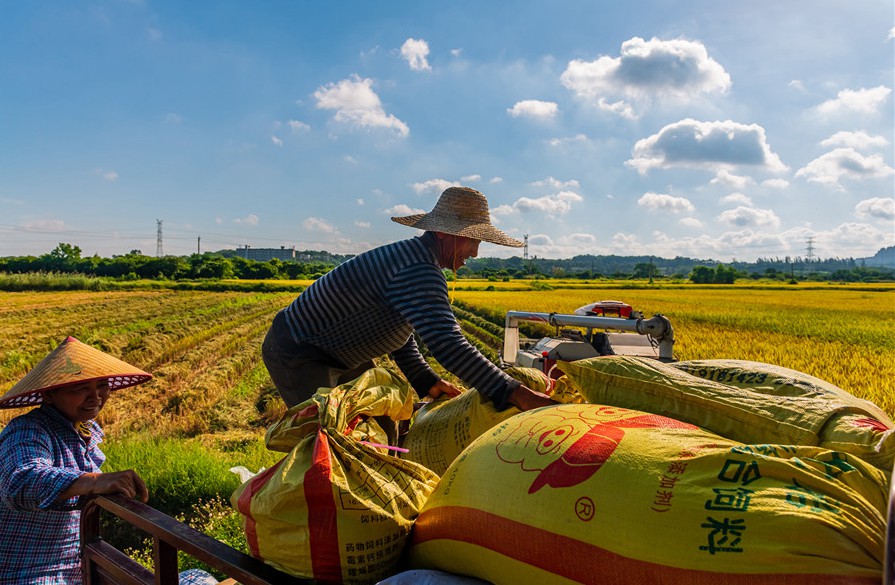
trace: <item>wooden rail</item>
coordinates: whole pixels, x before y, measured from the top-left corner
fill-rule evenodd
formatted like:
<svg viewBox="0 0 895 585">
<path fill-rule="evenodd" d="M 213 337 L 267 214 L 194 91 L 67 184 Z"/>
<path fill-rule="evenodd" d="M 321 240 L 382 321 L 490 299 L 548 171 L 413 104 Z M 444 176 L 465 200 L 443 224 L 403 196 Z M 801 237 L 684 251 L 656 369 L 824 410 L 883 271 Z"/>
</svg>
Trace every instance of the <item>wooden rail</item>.
<svg viewBox="0 0 895 585">
<path fill-rule="evenodd" d="M 180 550 L 218 570 L 242 585 L 312 585 L 315 581 L 291 576 L 202 533 L 143 503 L 120 496 L 99 496 L 91 499 L 85 506 L 81 515 L 82 569 L 84 585 L 176 585 L 178 581 L 177 551 Z M 153 540 L 154 572 L 147 569 L 119 550 L 102 539 L 100 535 L 100 513 L 102 509 L 147 533 Z"/>
</svg>

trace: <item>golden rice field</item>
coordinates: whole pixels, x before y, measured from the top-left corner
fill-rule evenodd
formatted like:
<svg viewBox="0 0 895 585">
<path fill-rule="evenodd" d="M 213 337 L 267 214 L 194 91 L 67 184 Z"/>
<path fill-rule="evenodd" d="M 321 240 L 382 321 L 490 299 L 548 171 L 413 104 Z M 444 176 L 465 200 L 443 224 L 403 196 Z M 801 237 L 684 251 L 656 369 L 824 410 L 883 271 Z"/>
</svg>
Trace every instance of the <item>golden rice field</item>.
<svg viewBox="0 0 895 585">
<path fill-rule="evenodd" d="M 153 373 L 156 379 L 145 385 L 115 394 L 101 415 L 101 423 L 111 436 L 144 433 L 170 437 L 256 437 L 284 411 L 260 358 L 260 345 L 272 316 L 295 297 L 293 292 L 268 293 L 139 290 L 122 292 L 42 292 L 0 293 L 0 392 L 4 392 L 69 334 Z M 647 316 L 660 312 L 670 319 L 675 329 L 677 359 L 727 358 L 760 361 L 791 368 L 822 378 L 895 414 L 895 338 L 891 331 L 895 318 L 895 286 L 813 288 L 705 287 L 632 288 L 590 284 L 588 288 L 558 288 L 565 285 L 551 281 L 556 290 L 524 290 L 525 282 L 495 283 L 461 281 L 452 293 L 465 334 L 490 355 L 497 355 L 505 311 L 569 312 L 594 300 L 625 300 Z M 0 427 L 21 410 L 0 411 Z M 493 291 L 481 290 L 496 284 Z"/>
</svg>

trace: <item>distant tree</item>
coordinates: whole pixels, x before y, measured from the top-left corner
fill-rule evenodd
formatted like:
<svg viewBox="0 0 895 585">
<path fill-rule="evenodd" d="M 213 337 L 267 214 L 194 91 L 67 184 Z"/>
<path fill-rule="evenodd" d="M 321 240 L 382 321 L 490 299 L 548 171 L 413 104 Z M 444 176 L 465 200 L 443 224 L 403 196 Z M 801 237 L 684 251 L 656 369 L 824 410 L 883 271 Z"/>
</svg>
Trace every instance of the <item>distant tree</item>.
<svg viewBox="0 0 895 585">
<path fill-rule="evenodd" d="M 696 284 L 708 284 L 714 282 L 714 272 L 711 268 L 704 266 L 695 266 L 690 274 L 689 279 Z"/>
</svg>

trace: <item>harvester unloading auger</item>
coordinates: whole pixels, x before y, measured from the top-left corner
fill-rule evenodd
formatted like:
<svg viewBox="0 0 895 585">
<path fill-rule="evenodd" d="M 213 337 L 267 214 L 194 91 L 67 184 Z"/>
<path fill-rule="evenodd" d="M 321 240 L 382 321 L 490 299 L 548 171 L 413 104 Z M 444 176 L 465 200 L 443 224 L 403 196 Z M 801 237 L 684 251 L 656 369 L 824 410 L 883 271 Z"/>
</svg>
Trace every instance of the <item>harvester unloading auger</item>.
<svg viewBox="0 0 895 585">
<path fill-rule="evenodd" d="M 549 374 L 556 360 L 572 361 L 604 355 L 629 355 L 653 357 L 665 362 L 673 361 L 674 330 L 669 320 L 659 313 L 647 319 L 640 312 L 632 310 L 631 306 L 618 301 L 599 301 L 579 308 L 572 314 L 508 311 L 506 316 L 503 347 L 501 358 L 505 364 L 537 368 Z M 534 340 L 520 339 L 519 324 L 524 321 L 544 323 L 556 327 L 556 336 Z M 569 326 L 577 329 L 561 329 Z"/>
</svg>

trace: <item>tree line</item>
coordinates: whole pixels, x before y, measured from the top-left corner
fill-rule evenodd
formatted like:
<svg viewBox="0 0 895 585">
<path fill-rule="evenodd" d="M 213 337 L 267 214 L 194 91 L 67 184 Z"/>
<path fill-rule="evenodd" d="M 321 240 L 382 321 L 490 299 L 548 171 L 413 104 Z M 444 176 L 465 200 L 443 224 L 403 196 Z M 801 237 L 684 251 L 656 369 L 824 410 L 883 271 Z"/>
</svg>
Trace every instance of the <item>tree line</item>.
<svg viewBox="0 0 895 585">
<path fill-rule="evenodd" d="M 846 259 L 760 258 L 754 263 L 737 262 L 723 263 L 679 257 L 668 259 L 651 256 L 601 256 L 583 255 L 567 259 L 480 258 L 470 259 L 457 273 L 459 278 L 484 278 L 492 280 L 569 278 L 587 280 L 603 278 L 645 280 L 687 280 L 699 284 L 732 284 L 735 280 L 750 279 L 776 280 L 784 282 L 804 280 L 858 282 L 895 281 L 895 268 L 866 265 L 866 259 Z M 327 252 L 304 251 L 298 256 L 306 261 L 287 261 L 276 259 L 261 261 L 241 257 L 232 250 L 191 255 L 154 257 L 145 255 L 138 250 L 108 258 L 96 255 L 84 257 L 79 246 L 61 242 L 51 252 L 38 256 L 0 257 L 0 273 L 49 273 L 78 274 L 127 280 L 146 279 L 167 280 L 190 279 L 298 280 L 318 278 L 352 256 L 331 254 Z M 446 273 L 451 280 L 454 274 Z"/>
</svg>

